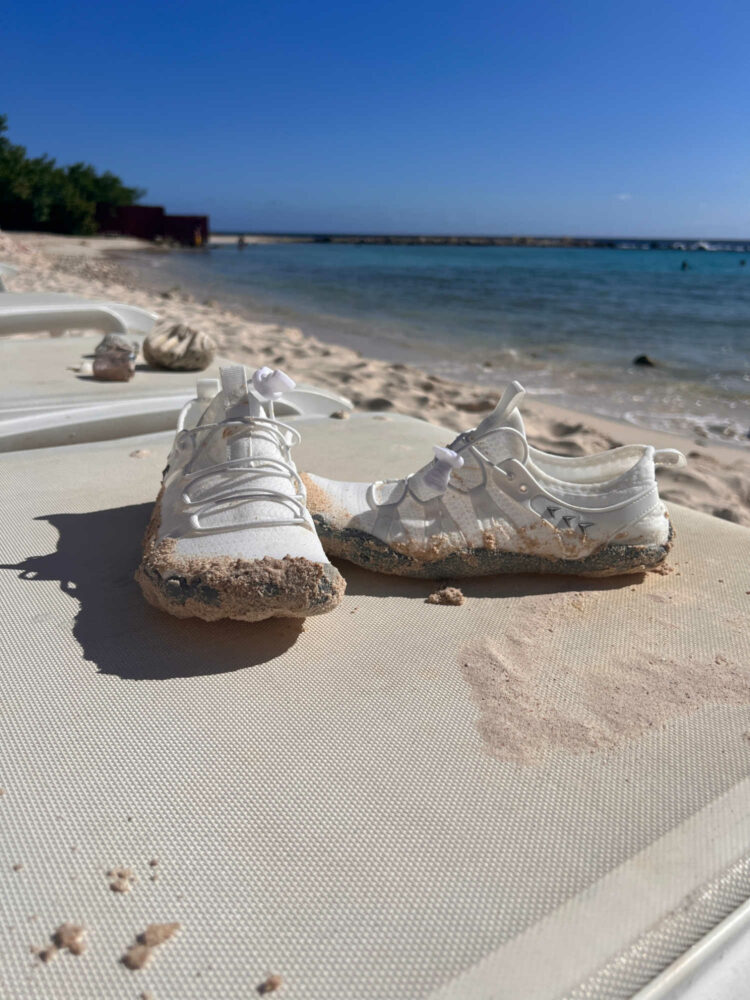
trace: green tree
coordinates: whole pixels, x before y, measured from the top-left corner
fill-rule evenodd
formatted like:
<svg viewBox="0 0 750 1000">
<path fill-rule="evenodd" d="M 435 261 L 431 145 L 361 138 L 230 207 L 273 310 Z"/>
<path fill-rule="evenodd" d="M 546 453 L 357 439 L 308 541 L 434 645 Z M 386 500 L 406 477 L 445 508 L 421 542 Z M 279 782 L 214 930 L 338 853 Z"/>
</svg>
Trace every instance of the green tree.
<svg viewBox="0 0 750 1000">
<path fill-rule="evenodd" d="M 0 114 L 0 228 L 23 230 L 44 230 L 57 233 L 86 235 L 97 231 L 96 207 L 99 202 L 114 207 L 133 204 L 146 193 L 142 189 L 127 186 L 115 175 L 108 171 L 99 175 L 91 165 L 79 163 L 66 167 L 57 166 L 55 160 L 47 156 L 28 158 L 26 148 L 11 143 L 7 136 L 7 116 Z"/>
</svg>

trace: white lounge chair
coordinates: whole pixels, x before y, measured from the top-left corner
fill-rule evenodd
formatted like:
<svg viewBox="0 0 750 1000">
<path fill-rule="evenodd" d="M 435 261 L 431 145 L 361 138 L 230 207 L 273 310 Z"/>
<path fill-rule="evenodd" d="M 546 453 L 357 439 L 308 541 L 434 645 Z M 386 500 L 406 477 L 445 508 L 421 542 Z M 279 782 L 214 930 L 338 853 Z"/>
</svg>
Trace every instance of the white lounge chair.
<svg viewBox="0 0 750 1000">
<path fill-rule="evenodd" d="M 21 293 L 7 292 L 0 297 L 0 335 L 34 332 L 60 332 L 77 329 L 96 329 L 101 331 L 145 335 L 150 331 L 158 317 L 142 308 L 104 300 L 91 300 L 63 293 Z"/>
<path fill-rule="evenodd" d="M 5 278 L 10 277 L 18 273 L 18 269 L 11 265 L 0 262 L 0 292 L 6 292 L 7 290 L 4 280 Z"/>
<path fill-rule="evenodd" d="M 714 927 L 750 895 L 749 709 L 744 705 L 713 704 L 595 754 L 560 751 L 526 766 L 493 756 L 482 720 L 502 679 L 466 673 L 465 644 L 503 641 L 549 593 L 571 610 L 538 631 L 538 688 L 575 701 L 587 677 L 600 677 L 605 697 L 609 661 L 646 637 L 665 660 L 725 654 L 741 665 L 750 655 L 746 618 L 750 530 L 675 506 L 674 575 L 570 582 L 537 578 L 483 578 L 461 583 L 468 600 L 462 608 L 426 605 L 430 582 L 381 576 L 342 564 L 349 590 L 337 612 L 301 624 L 178 621 L 146 605 L 132 579 L 172 433 L 0 456 L 0 531 L 0 680 L 3 692 L 0 869 L 6 890 L 0 936 L 7 997 L 45 996 L 48 1000 L 132 996 L 144 980 L 157 996 L 247 999 L 270 972 L 281 974 L 291 997 L 386 1000 L 558 1000 L 562 997 L 626 1000 Z M 360 414 L 347 421 L 302 420 L 302 443 L 294 453 L 300 469 L 361 480 L 413 471 L 451 432 L 406 417 Z M 149 971 L 130 974 L 116 959 L 153 920 L 180 921 L 181 935 L 163 947 Z M 85 957 L 32 966 L 29 946 L 42 944 L 65 919 L 86 924 L 90 942 Z M 108 890 L 104 871 L 119 863 L 134 868 L 139 879 L 127 900 Z M 720 954 L 715 938 L 702 942 L 705 964 Z M 643 996 L 675 999 L 661 984 Z M 700 997 L 741 996 L 704 989 Z"/>
<path fill-rule="evenodd" d="M 127 383 L 100 382 L 68 370 L 84 356 L 92 354 L 100 338 L 97 334 L 55 339 L 0 339 L 0 369 L 10 377 L 0 400 L 0 452 L 110 439 L 175 429 L 180 408 L 195 395 L 196 378 L 218 377 L 219 359 L 205 372 L 173 372 L 139 367 L 133 380 Z M 283 420 L 307 416 L 329 417 L 332 412 L 352 409 L 352 402 L 335 392 L 306 385 L 299 385 L 277 403 L 276 411 Z"/>
</svg>

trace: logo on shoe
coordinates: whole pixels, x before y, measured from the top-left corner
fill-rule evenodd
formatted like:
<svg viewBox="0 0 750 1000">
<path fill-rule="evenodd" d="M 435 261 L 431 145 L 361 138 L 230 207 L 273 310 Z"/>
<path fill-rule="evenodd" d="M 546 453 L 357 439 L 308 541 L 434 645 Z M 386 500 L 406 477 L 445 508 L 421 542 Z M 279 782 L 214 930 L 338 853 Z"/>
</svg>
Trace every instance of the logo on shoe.
<svg viewBox="0 0 750 1000">
<path fill-rule="evenodd" d="M 586 519 L 586 515 L 582 515 L 552 502 L 545 496 L 537 496 L 531 502 L 530 506 L 539 516 L 560 531 L 574 532 L 585 538 L 587 534 L 587 529 L 593 526 L 594 522 Z"/>
</svg>

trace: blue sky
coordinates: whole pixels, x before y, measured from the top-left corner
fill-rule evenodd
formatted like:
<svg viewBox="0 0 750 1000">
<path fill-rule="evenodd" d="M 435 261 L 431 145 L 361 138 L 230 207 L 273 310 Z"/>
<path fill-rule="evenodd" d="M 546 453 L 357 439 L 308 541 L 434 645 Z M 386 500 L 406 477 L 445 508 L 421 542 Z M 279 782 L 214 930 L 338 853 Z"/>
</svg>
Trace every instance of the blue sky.
<svg viewBox="0 0 750 1000">
<path fill-rule="evenodd" d="M 5 5 L 1 15 L 0 110 L 10 117 L 10 137 L 34 154 L 49 152 L 61 163 L 84 160 L 148 189 L 146 203 L 165 204 L 170 212 L 210 212 L 213 228 L 281 231 L 438 232 L 750 237 L 750 139 L 747 65 L 750 36 L 750 7 L 745 0 L 631 0 L 512 0 L 508 2 L 268 2 L 34 2 Z"/>
</svg>

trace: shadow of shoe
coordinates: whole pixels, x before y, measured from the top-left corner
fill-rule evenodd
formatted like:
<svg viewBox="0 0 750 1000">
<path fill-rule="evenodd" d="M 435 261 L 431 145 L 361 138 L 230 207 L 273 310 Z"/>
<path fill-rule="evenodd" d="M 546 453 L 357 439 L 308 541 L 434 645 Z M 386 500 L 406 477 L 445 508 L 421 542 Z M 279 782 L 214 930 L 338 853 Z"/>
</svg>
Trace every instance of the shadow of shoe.
<svg viewBox="0 0 750 1000">
<path fill-rule="evenodd" d="M 140 546 L 153 505 L 149 503 L 86 513 L 49 515 L 38 519 L 49 522 L 59 532 L 57 551 L 43 556 L 31 556 L 17 564 L 0 566 L 0 570 L 17 570 L 24 581 L 58 581 L 61 590 L 80 604 L 72 631 L 81 648 L 83 658 L 96 664 L 100 672 L 131 680 L 179 678 L 234 671 L 273 660 L 295 643 L 302 629 L 301 619 L 271 619 L 254 624 L 224 620 L 212 624 L 193 619 L 178 620 L 147 605 L 133 576 L 140 558 Z"/>
</svg>

